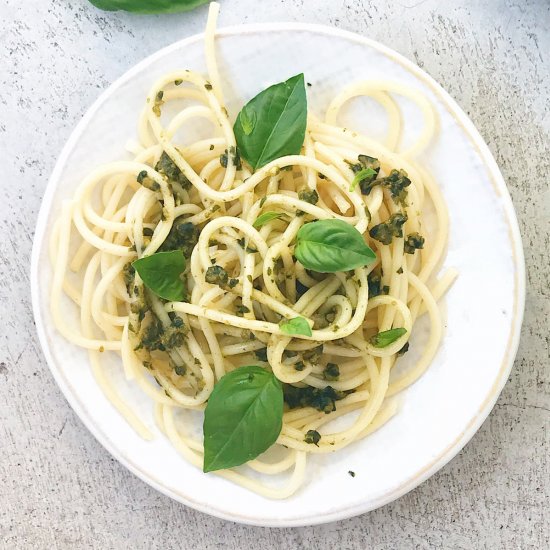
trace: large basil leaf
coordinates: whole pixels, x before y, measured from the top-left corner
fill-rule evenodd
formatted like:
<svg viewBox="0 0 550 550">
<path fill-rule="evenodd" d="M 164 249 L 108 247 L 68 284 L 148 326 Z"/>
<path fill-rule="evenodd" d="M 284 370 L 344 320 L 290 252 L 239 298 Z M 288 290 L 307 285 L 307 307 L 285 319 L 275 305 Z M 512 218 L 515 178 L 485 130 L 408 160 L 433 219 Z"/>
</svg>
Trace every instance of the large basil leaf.
<svg viewBox="0 0 550 550">
<path fill-rule="evenodd" d="M 303 225 L 298 232 L 296 239 L 295 255 L 298 260 L 305 267 L 317 272 L 330 273 L 349 270 L 370 264 L 376 260 L 376 256 L 372 249 L 366 245 L 362 235 L 351 225 L 341 220 L 332 219 L 316 221 Z"/>
<path fill-rule="evenodd" d="M 185 269 L 186 262 L 182 249 L 168 252 L 160 252 L 144 257 L 133 262 L 132 265 L 147 287 L 160 297 L 170 301 L 182 301 L 185 297 L 185 285 L 181 277 Z"/>
<path fill-rule="evenodd" d="M 215 386 L 210 396 L 206 407 L 203 427 L 204 437 L 204 456 L 203 471 L 207 472 L 234 467 L 253 459 L 266 450 L 277 440 L 282 427 L 283 405 L 283 394 L 281 382 L 270 372 L 258 366 L 246 366 L 237 369 L 223 376 Z"/>
<path fill-rule="evenodd" d="M 115 11 L 120 10 L 144 14 L 165 13 L 173 13 L 191 10 L 199 6 L 208 2 L 210 0 L 88 0 L 95 6 L 101 9 L 109 11 Z"/>
<path fill-rule="evenodd" d="M 234 131 L 239 151 L 241 155 L 255 170 L 282 156 L 299 154 L 304 140 L 307 120 L 307 101 L 303 74 L 299 74 L 285 81 L 271 86 L 261 92 L 246 104 L 237 117 L 234 127 Z"/>
</svg>

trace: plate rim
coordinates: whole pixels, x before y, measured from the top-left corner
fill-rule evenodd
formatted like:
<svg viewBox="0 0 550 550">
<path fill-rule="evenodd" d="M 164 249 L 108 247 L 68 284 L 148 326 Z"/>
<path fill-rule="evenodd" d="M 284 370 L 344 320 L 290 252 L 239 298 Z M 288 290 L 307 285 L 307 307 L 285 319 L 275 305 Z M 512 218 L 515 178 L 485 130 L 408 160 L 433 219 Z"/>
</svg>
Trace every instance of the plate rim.
<svg viewBox="0 0 550 550">
<path fill-rule="evenodd" d="M 495 192 L 499 198 L 507 225 L 515 268 L 513 317 L 503 360 L 492 386 L 475 416 L 468 422 L 459 436 L 441 453 L 398 487 L 371 501 L 356 504 L 312 517 L 303 516 L 290 519 L 283 519 L 236 514 L 189 498 L 164 485 L 134 464 L 117 449 L 103 432 L 95 426 L 92 415 L 83 407 L 55 363 L 49 345 L 40 310 L 39 279 L 39 257 L 44 245 L 48 216 L 57 187 L 56 183 L 71 151 L 97 110 L 121 86 L 150 63 L 170 52 L 204 39 L 204 32 L 189 36 L 164 47 L 139 61 L 111 83 L 94 101 L 73 129 L 56 162 L 45 189 L 36 223 L 31 258 L 30 279 L 33 314 L 41 348 L 51 373 L 73 411 L 97 440 L 115 459 L 143 481 L 161 493 L 185 505 L 207 514 L 226 520 L 249 525 L 269 527 L 292 527 L 316 525 L 349 518 L 371 511 L 394 501 L 415 488 L 434 474 L 455 457 L 470 440 L 490 414 L 508 378 L 518 349 L 525 302 L 526 287 L 524 254 L 517 216 L 504 179 L 488 146 L 467 114 L 434 78 L 406 57 L 379 42 L 352 32 L 321 24 L 279 22 L 273 23 L 243 24 L 223 27 L 216 30 L 216 36 L 227 36 L 265 32 L 278 32 L 285 31 L 308 32 L 345 39 L 374 49 L 393 60 L 422 81 L 442 100 L 445 106 L 466 133 L 475 147 L 487 171 Z"/>
</svg>

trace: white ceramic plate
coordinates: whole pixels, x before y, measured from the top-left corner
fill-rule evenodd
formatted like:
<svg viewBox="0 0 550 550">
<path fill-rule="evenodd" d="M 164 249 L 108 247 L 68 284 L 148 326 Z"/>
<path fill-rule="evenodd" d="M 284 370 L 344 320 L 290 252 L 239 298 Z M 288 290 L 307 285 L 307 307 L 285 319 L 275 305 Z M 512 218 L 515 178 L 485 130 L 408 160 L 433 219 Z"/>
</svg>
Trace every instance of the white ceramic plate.
<svg viewBox="0 0 550 550">
<path fill-rule="evenodd" d="M 229 112 L 234 116 L 243 102 L 268 85 L 303 71 L 313 87 L 309 88 L 310 108 L 319 113 L 342 86 L 359 79 L 389 78 L 423 91 L 435 103 L 440 119 L 440 135 L 423 159 L 438 180 L 450 210 L 450 239 L 446 266 L 456 267 L 461 274 L 445 300 L 446 333 L 438 355 L 423 378 L 400 395 L 400 412 L 386 425 L 370 437 L 332 455 L 316 455 L 309 460 L 306 486 L 287 501 L 269 501 L 214 475 L 206 475 L 183 460 L 159 432 L 153 442 L 142 441 L 118 415 L 94 382 L 85 352 L 67 343 L 54 329 L 49 310 L 50 266 L 46 252 L 49 232 L 63 198 L 71 197 L 81 178 L 97 164 L 128 157 L 123 148 L 128 138 L 136 135 L 137 117 L 151 83 L 160 75 L 176 68 L 191 68 L 205 73 L 202 36 L 194 36 L 167 47 L 135 66 L 108 89 L 83 117 L 63 150 L 47 188 L 39 216 L 32 259 L 32 294 L 37 328 L 47 361 L 59 386 L 82 421 L 111 454 L 143 480 L 169 496 L 206 513 L 239 522 L 269 526 L 311 525 L 353 516 L 388 503 L 417 486 L 448 462 L 468 441 L 488 415 L 509 374 L 518 343 L 525 293 L 523 253 L 516 218 L 506 186 L 489 150 L 466 115 L 438 84 L 412 63 L 382 45 L 353 34 L 321 26 L 293 24 L 230 27 L 219 31 L 218 47 Z M 123 380 L 113 355 L 115 383 L 155 431 L 150 402 L 138 389 Z M 373 104 L 353 104 L 347 123 L 351 128 L 369 107 L 368 130 L 376 135 L 384 125 L 383 112 Z M 407 101 L 401 103 L 407 126 L 406 140 L 420 130 L 421 116 Z M 422 342 L 425 327 L 420 326 L 413 335 L 413 341 Z M 347 471 L 357 472 L 353 479 Z"/>
</svg>

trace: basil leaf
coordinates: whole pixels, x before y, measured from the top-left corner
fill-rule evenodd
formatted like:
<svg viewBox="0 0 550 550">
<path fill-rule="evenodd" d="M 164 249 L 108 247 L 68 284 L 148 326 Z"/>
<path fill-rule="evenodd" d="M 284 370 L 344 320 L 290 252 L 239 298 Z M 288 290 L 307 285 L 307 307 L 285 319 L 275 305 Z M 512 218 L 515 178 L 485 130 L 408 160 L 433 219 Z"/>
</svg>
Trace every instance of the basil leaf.
<svg viewBox="0 0 550 550">
<path fill-rule="evenodd" d="M 262 91 L 245 105 L 238 115 L 234 127 L 234 131 L 239 151 L 241 155 L 254 169 L 259 168 L 280 157 L 287 155 L 299 154 L 304 140 L 307 120 L 307 101 L 303 74 L 299 74 L 285 81 L 274 85 Z"/>
<path fill-rule="evenodd" d="M 302 317 L 296 317 L 296 318 L 281 321 L 279 325 L 282 332 L 291 335 L 301 335 L 312 336 L 312 331 L 310 326 L 306 319 Z"/>
<path fill-rule="evenodd" d="M 281 218 L 284 214 L 279 212 L 269 211 L 262 214 L 257 218 L 253 224 L 253 227 L 258 228 L 275 219 Z"/>
<path fill-rule="evenodd" d="M 376 260 L 376 255 L 365 242 L 362 235 L 351 225 L 341 220 L 332 219 L 328 220 L 320 220 L 303 225 L 298 232 L 296 238 L 295 256 L 305 267 L 314 271 L 325 273 L 331 273 L 349 270 L 369 264 Z"/>
<path fill-rule="evenodd" d="M 208 2 L 210 0 L 88 0 L 95 6 L 101 9 L 109 11 L 115 11 L 120 10 L 144 14 L 165 13 L 173 13 L 191 10 L 199 6 Z"/>
<path fill-rule="evenodd" d="M 371 168 L 365 168 L 357 172 L 354 177 L 350 185 L 349 192 L 353 192 L 359 183 L 365 179 L 369 180 L 377 176 L 377 172 Z"/>
<path fill-rule="evenodd" d="M 132 265 L 148 288 L 160 297 L 170 301 L 182 301 L 185 297 L 185 285 L 181 277 L 185 269 L 186 263 L 182 249 L 168 252 L 160 252 L 144 257 L 133 262 Z"/>
<path fill-rule="evenodd" d="M 258 366 L 246 366 L 238 368 L 222 377 L 214 387 L 206 407 L 203 426 L 204 440 L 204 456 L 203 471 L 207 472 L 234 467 L 253 459 L 266 450 L 277 440 L 282 427 L 283 405 L 283 394 L 281 382 L 270 372 Z"/>
<path fill-rule="evenodd" d="M 369 339 L 370 343 L 374 346 L 378 348 L 383 348 L 388 346 L 394 342 L 408 331 L 404 328 L 396 328 L 380 332 Z"/>
</svg>

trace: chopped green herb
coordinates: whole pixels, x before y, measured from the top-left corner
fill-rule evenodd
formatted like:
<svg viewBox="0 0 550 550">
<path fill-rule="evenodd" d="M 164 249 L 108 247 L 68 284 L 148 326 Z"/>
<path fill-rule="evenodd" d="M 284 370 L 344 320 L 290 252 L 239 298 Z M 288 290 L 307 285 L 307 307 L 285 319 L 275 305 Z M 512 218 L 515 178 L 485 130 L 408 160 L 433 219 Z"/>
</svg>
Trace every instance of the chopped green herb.
<svg viewBox="0 0 550 550">
<path fill-rule="evenodd" d="M 178 316 L 175 312 L 169 312 L 169 318 L 170 316 L 172 326 L 176 328 L 180 328 L 184 326 L 184 322 L 182 318 Z"/>
<path fill-rule="evenodd" d="M 186 373 L 186 367 L 184 366 L 179 366 L 179 365 L 175 367 L 175 373 L 179 376 L 184 376 Z"/>
<path fill-rule="evenodd" d="M 353 389 L 347 392 L 335 390 L 330 386 L 320 389 L 309 386 L 303 387 L 298 387 L 288 384 L 283 384 L 284 400 L 290 409 L 301 407 L 312 407 L 327 414 L 336 410 L 335 402 L 344 398 L 350 393 L 353 393 Z"/>
<path fill-rule="evenodd" d="M 404 252 L 408 254 L 414 254 L 417 249 L 422 249 L 424 246 L 425 240 L 423 236 L 416 232 L 408 234 L 404 242 Z"/>
<path fill-rule="evenodd" d="M 314 205 L 317 204 L 318 200 L 319 200 L 319 196 L 316 190 L 314 189 L 311 190 L 307 189 L 305 190 L 301 190 L 298 194 L 298 198 L 303 201 Z"/>
<path fill-rule="evenodd" d="M 323 343 L 314 348 L 303 353 L 303 358 L 307 361 L 312 364 L 317 364 L 319 361 L 323 353 Z"/>
<path fill-rule="evenodd" d="M 163 97 L 164 93 L 161 89 L 156 95 L 152 109 L 154 113 L 157 117 L 161 117 L 161 111 L 160 107 L 164 104 Z"/>
<path fill-rule="evenodd" d="M 160 185 L 156 181 L 149 177 L 147 171 L 143 169 L 138 175 L 136 179 L 138 183 L 139 183 L 144 187 L 154 192 L 156 192 L 160 189 Z"/>
<path fill-rule="evenodd" d="M 223 287 L 227 285 L 229 277 L 227 271 L 219 265 L 213 265 L 208 268 L 205 275 L 205 282 Z"/>
<path fill-rule="evenodd" d="M 333 363 L 327 363 L 327 364 L 323 372 L 323 376 L 325 380 L 334 381 L 338 380 L 338 379 L 340 375 L 339 367 L 337 364 Z"/>
<path fill-rule="evenodd" d="M 148 177 L 148 173 L 147 170 L 143 170 L 138 174 L 136 179 L 138 183 L 142 184 L 144 179 Z"/>
<path fill-rule="evenodd" d="M 123 278 L 128 294 L 131 294 L 131 289 L 134 283 L 135 277 L 135 270 L 130 261 L 124 265 L 122 272 Z"/>
<path fill-rule="evenodd" d="M 402 227 L 407 220 L 408 219 L 406 214 L 396 213 L 391 215 L 387 221 L 376 225 L 369 230 L 369 233 L 371 237 L 385 245 L 390 245 L 394 237 L 403 237 Z"/>
<path fill-rule="evenodd" d="M 403 170 L 397 170 L 393 169 L 388 176 L 377 181 L 377 183 L 389 189 L 391 196 L 396 204 L 403 206 L 406 206 L 407 191 L 405 188 L 411 184 L 411 181 L 408 177 L 407 173 Z"/>
<path fill-rule="evenodd" d="M 234 146 L 230 146 L 229 152 L 227 148 L 224 153 L 220 157 L 220 163 L 223 168 L 227 168 L 229 160 L 230 158 L 232 163 L 238 170 L 242 170 L 242 165 L 240 155 L 238 150 Z"/>
<path fill-rule="evenodd" d="M 163 151 L 155 167 L 158 172 L 165 176 L 168 181 L 178 184 L 184 189 L 188 189 L 191 187 L 191 183 L 176 164 L 167 153 Z"/>
<path fill-rule="evenodd" d="M 182 250 L 184 255 L 187 259 L 190 258 L 192 251 L 197 243 L 199 235 L 199 229 L 191 223 L 184 220 L 176 220 L 173 224 L 168 235 L 162 245 L 160 246 L 159 251 L 163 251 Z"/>
<path fill-rule="evenodd" d="M 184 331 L 172 327 L 164 328 L 160 320 L 151 312 L 152 319 L 143 331 L 138 348 L 144 348 L 150 351 L 166 351 L 181 346 L 184 341 Z"/>
<path fill-rule="evenodd" d="M 228 164 L 228 153 L 226 148 L 225 153 L 224 153 L 220 155 L 220 163 L 223 168 L 227 168 Z"/>
<path fill-rule="evenodd" d="M 240 316 L 241 316 L 246 313 L 249 313 L 250 311 L 251 310 L 247 307 L 243 305 L 239 305 L 237 306 L 236 307 L 236 314 Z"/>
<path fill-rule="evenodd" d="M 307 430 L 309 431 L 305 434 L 304 441 L 309 444 L 315 444 L 317 447 L 321 437 L 321 436 L 319 432 L 315 430 Z"/>
</svg>

